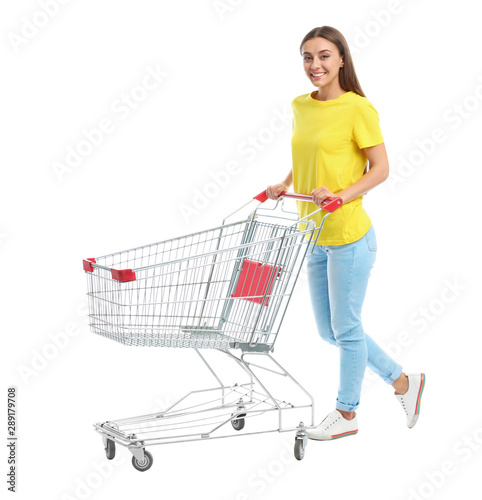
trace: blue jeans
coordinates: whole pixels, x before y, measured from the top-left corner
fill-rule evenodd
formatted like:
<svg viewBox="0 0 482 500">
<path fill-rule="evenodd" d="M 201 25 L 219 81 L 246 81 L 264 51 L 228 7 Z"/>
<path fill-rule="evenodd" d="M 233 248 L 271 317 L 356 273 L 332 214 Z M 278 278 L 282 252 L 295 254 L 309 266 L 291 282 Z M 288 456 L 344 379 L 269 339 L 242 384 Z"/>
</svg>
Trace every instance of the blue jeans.
<svg viewBox="0 0 482 500">
<path fill-rule="evenodd" d="M 326 341 L 338 347 L 340 352 L 340 379 L 336 406 L 338 410 L 352 411 L 359 407 L 361 388 L 365 371 L 367 365 L 387 383 L 391 384 L 402 374 L 402 367 L 389 357 L 363 329 L 361 319 L 361 313 L 371 269 L 375 261 L 377 245 L 373 225 L 362 238 L 352 243 L 332 246 L 316 245 L 312 254 L 307 256 L 308 278 L 311 301 L 319 334 Z M 308 253 L 312 249 L 311 244 Z"/>
</svg>

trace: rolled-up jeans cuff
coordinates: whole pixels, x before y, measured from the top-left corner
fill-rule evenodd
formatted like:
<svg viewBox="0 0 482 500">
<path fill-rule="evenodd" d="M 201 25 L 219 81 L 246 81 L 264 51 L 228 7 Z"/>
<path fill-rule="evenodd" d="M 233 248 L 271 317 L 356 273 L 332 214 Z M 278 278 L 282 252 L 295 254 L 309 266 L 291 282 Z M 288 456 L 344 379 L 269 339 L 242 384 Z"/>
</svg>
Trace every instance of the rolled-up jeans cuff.
<svg viewBox="0 0 482 500">
<path fill-rule="evenodd" d="M 394 383 L 393 382 L 399 378 L 402 373 L 402 367 L 401 365 L 397 365 L 397 366 L 389 377 L 384 379 L 385 382 L 390 385 Z"/>
<path fill-rule="evenodd" d="M 348 405 L 337 401 L 336 404 L 336 409 L 349 412 L 350 411 L 354 411 L 358 409 L 359 405 L 360 404 L 354 405 Z"/>
</svg>

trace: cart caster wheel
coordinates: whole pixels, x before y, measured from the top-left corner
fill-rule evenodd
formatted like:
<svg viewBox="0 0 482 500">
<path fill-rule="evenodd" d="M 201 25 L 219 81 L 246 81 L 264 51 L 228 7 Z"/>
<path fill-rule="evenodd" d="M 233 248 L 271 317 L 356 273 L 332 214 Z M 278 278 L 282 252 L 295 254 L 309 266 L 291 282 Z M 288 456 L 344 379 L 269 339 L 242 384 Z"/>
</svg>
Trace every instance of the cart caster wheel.
<svg viewBox="0 0 482 500">
<path fill-rule="evenodd" d="M 246 414 L 240 414 L 239 413 L 238 418 L 231 420 L 231 423 L 234 429 L 238 431 L 242 430 L 244 428 L 245 424 L 245 418 Z"/>
<path fill-rule="evenodd" d="M 115 456 L 116 450 L 114 441 L 110 439 L 107 439 L 107 443 L 105 449 L 107 459 L 112 460 Z"/>
<path fill-rule="evenodd" d="M 151 453 L 145 450 L 144 451 L 144 462 L 139 462 L 133 455 L 132 459 L 132 463 L 135 469 L 136 469 L 141 472 L 146 471 L 151 467 L 153 462 L 153 458 Z"/>
<path fill-rule="evenodd" d="M 296 439 L 295 441 L 294 450 L 294 454 L 296 459 L 301 461 L 304 457 L 305 451 L 305 447 L 302 439 Z"/>
</svg>

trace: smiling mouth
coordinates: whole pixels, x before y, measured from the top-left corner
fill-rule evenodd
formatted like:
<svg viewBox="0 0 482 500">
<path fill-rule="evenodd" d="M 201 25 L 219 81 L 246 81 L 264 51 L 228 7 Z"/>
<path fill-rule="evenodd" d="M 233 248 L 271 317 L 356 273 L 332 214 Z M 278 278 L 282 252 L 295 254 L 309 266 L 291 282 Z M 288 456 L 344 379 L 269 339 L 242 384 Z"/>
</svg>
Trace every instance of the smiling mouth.
<svg viewBox="0 0 482 500">
<path fill-rule="evenodd" d="M 323 72 L 319 73 L 311 73 L 311 75 L 314 79 L 318 79 L 327 74 L 325 73 L 327 72 Z"/>
</svg>

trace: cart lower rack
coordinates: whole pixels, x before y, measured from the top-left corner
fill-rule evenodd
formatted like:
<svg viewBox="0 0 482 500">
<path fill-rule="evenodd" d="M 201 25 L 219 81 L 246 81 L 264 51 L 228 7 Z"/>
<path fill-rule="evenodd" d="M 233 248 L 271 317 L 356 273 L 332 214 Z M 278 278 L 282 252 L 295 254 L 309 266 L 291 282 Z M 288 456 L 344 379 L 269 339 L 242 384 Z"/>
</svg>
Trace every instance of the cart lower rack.
<svg viewBox="0 0 482 500">
<path fill-rule="evenodd" d="M 312 201 L 312 196 L 284 193 L 272 209 L 259 207 L 267 198 L 265 191 L 253 199 L 261 203 L 247 218 L 237 222 L 226 223 L 209 230 L 97 258 L 86 259 L 83 263 L 87 277 L 90 327 L 93 332 L 129 346 L 192 347 L 217 381 L 216 387 L 191 392 L 163 412 L 94 424 L 95 430 L 102 435 L 107 458 L 114 459 L 116 443 L 128 448 L 133 454 L 132 461 L 135 468 L 143 472 L 151 467 L 153 460 L 146 446 L 268 432 L 296 431 L 294 452 L 297 459 L 302 460 L 308 437 L 303 419 L 314 425 L 314 401 L 309 394 L 271 355 L 286 310 L 307 251 L 317 238 L 327 216 L 342 204 L 340 198 L 326 199 L 323 207 L 313 212 L 326 211 L 319 228 L 310 218 L 313 214 L 298 220 L 298 215 L 283 209 L 284 198 Z M 225 355 L 242 370 L 246 378 L 245 383 L 225 385 L 202 353 L 201 349 L 213 349 Z M 285 378 L 297 391 L 296 402 L 287 403 L 269 388 L 259 372 Z M 251 430 L 244 428 L 248 419 Z"/>
</svg>

